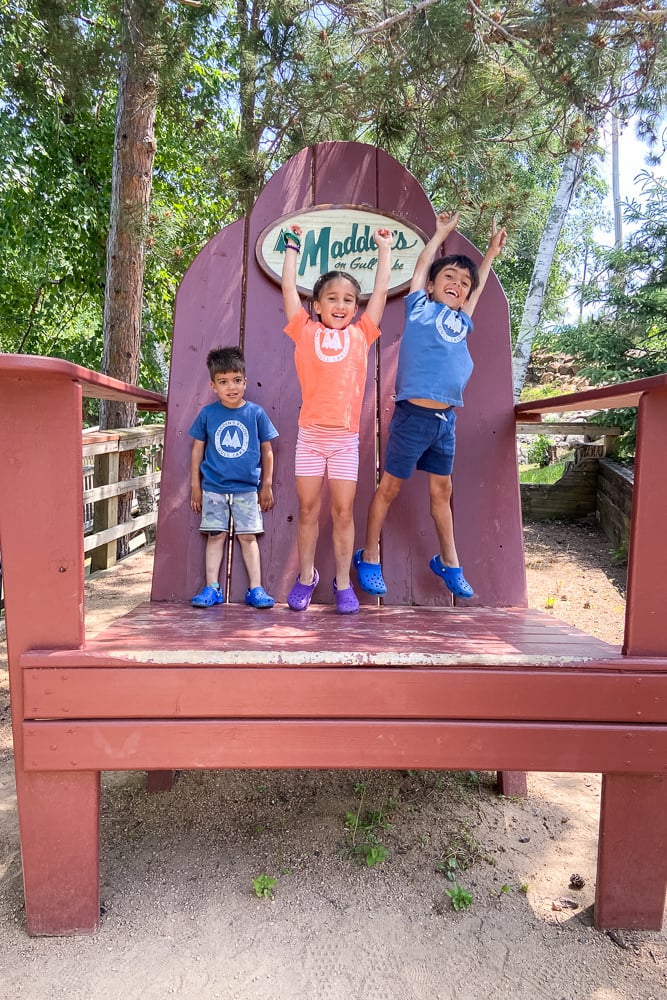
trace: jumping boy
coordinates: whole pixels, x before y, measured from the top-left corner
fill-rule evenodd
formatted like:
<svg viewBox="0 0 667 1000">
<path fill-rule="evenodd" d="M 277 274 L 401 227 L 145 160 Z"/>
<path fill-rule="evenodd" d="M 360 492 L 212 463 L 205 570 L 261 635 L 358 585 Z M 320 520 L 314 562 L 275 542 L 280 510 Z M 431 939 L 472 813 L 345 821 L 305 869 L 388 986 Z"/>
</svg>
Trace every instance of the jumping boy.
<svg viewBox="0 0 667 1000">
<path fill-rule="evenodd" d="M 193 439 L 191 459 L 191 509 L 202 514 L 200 531 L 207 534 L 205 561 L 206 585 L 192 600 L 193 607 L 208 607 L 223 603 L 225 598 L 218 581 L 231 516 L 249 581 L 245 602 L 255 608 L 271 608 L 275 601 L 261 585 L 260 556 L 257 535 L 263 532 L 262 512 L 273 509 L 273 454 L 271 440 L 279 435 L 263 408 L 243 398 L 247 384 L 243 354 L 236 346 L 211 350 L 206 361 L 216 402 L 203 407 L 189 431 Z"/>
<path fill-rule="evenodd" d="M 445 212 L 438 215 L 435 233 L 418 257 L 406 302 L 406 320 L 399 351 L 396 385 L 396 406 L 390 424 L 383 474 L 369 508 L 364 549 L 357 550 L 353 560 L 362 589 L 371 594 L 381 595 L 386 593 L 379 552 L 380 534 L 385 518 L 403 483 L 417 469 L 428 473 L 431 515 L 434 521 L 440 548 L 430 561 L 430 568 L 456 597 L 471 598 L 475 592 L 464 576 L 455 545 L 451 507 L 452 473 L 455 448 L 456 407 L 463 405 L 462 394 L 472 372 L 473 364 L 467 345 L 467 335 L 474 329 L 471 317 L 488 278 L 494 260 L 506 244 L 506 231 L 493 225 L 489 247 L 479 268 L 467 256 L 455 254 L 435 259 L 444 240 L 457 227 L 459 214 Z"/>
</svg>

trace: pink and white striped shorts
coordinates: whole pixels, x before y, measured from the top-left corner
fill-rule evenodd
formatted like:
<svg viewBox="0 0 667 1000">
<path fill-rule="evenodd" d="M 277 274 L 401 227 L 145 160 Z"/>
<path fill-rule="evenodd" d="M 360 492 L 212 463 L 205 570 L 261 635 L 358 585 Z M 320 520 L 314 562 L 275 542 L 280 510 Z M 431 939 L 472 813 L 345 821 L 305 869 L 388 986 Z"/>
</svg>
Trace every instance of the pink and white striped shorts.
<svg viewBox="0 0 667 1000">
<path fill-rule="evenodd" d="M 329 479 L 357 481 L 359 462 L 359 433 L 309 426 L 298 430 L 295 459 L 295 476 L 316 476 L 323 477 L 326 469 Z"/>
</svg>

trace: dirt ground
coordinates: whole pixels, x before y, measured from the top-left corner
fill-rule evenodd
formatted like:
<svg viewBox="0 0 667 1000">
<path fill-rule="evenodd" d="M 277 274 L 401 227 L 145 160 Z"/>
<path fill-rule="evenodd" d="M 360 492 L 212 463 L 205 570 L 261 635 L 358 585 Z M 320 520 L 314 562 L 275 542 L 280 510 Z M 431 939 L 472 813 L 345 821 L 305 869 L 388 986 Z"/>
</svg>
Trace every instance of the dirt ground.
<svg viewBox="0 0 667 1000">
<path fill-rule="evenodd" d="M 87 937 L 31 940 L 25 931 L 5 674 L 0 699 L 0 996 L 5 1000 L 160 1000 L 172 996 L 200 1000 L 436 1000 L 493 998 L 497 1000 L 659 1000 L 667 990 L 667 934 L 598 932 L 592 926 L 600 781 L 597 774 L 530 774 L 528 800 L 497 798 L 490 774 L 471 772 L 184 772 L 170 793 L 146 795 L 141 774 L 110 773 L 104 776 L 101 820 L 103 921 L 99 934 Z M 528 525 L 525 540 L 531 604 L 615 643 L 622 636 L 624 573 L 594 523 Z M 95 632 L 148 595 L 151 555 L 144 552 L 87 584 L 88 627 Z M 270 896 L 257 896 L 252 882 L 265 874 L 276 880 Z M 353 860 L 382 846 L 388 858 L 370 867 Z M 463 908 L 456 910 L 448 893 L 458 884 Z M 568 884 L 576 871 L 586 883 L 578 890 Z"/>
</svg>

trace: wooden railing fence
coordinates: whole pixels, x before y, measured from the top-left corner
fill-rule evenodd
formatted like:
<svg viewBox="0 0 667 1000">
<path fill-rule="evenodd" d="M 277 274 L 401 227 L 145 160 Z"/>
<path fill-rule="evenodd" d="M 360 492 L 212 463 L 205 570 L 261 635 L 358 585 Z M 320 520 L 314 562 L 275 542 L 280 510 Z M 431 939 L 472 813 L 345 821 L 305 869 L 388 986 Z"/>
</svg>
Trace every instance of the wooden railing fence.
<svg viewBox="0 0 667 1000">
<path fill-rule="evenodd" d="M 105 569 L 115 565 L 118 539 L 128 538 L 130 550 L 140 547 L 152 539 L 157 518 L 164 424 L 151 424 L 128 429 L 84 432 L 82 455 L 82 471 L 84 479 L 84 552 L 90 555 L 90 572 Z M 137 475 L 128 480 L 119 481 L 118 477 L 121 452 L 134 451 Z M 131 519 L 118 523 L 118 497 L 131 492 L 134 496 Z"/>
</svg>

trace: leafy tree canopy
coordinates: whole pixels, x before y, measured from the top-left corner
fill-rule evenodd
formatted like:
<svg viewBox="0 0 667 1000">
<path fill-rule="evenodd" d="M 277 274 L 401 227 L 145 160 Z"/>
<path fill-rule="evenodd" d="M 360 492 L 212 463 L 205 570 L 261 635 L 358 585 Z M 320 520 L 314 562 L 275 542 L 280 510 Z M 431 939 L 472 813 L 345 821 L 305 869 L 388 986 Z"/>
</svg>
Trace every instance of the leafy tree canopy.
<svg viewBox="0 0 667 1000">
<path fill-rule="evenodd" d="M 144 306 L 144 384 L 159 382 L 160 345 L 168 344 L 174 291 L 187 264 L 218 227 L 244 213 L 272 171 L 305 144 L 330 139 L 355 139 L 379 145 L 414 171 L 437 206 L 461 207 L 463 232 L 481 245 L 487 239 L 492 215 L 511 225 L 511 250 L 499 266 L 517 315 L 529 279 L 531 263 L 564 153 L 575 147 L 595 151 L 601 115 L 610 107 L 638 114 L 646 129 L 654 128 L 665 79 L 664 9 L 650 2 L 538 0 L 534 3 L 462 4 L 457 0 L 312 3 L 304 0 L 204 2 L 197 7 L 171 0 L 82 0 L 75 6 L 62 0 L 0 0 L 0 99 L 3 103 L 0 142 L 5 169 L 0 180 L 0 235 L 4 264 L 0 287 L 0 348 L 60 354 L 97 368 L 101 354 L 101 323 L 115 107 L 121 42 L 119 10 L 131 15 L 140 3 L 159 8 L 158 28 L 150 56 L 156 61 L 160 90 L 152 208 L 148 230 Z M 556 317 L 576 241 L 565 239 L 553 277 L 548 316 Z"/>
</svg>

